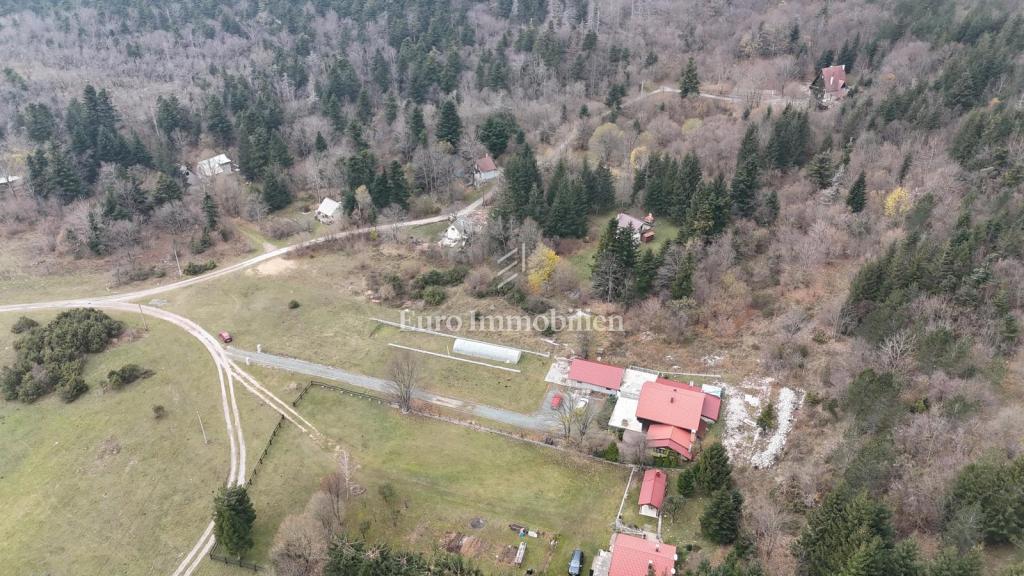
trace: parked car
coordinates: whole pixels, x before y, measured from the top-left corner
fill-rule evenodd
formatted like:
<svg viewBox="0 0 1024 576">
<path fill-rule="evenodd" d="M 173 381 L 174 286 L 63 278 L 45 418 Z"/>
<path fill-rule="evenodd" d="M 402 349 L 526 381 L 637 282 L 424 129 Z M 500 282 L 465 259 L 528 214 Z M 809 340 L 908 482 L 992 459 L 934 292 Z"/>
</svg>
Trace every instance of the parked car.
<svg viewBox="0 0 1024 576">
<path fill-rule="evenodd" d="M 230 333 L 226 331 L 222 331 L 218 333 L 220 338 L 224 343 L 230 343 L 233 339 Z"/>
<path fill-rule="evenodd" d="M 564 398 L 559 394 L 556 393 L 552 398 L 551 403 L 551 408 L 556 411 L 560 406 Z"/>
<path fill-rule="evenodd" d="M 573 552 L 571 559 L 568 566 L 568 574 L 571 576 L 580 576 L 583 568 L 584 557 L 582 550 L 577 548 Z"/>
</svg>

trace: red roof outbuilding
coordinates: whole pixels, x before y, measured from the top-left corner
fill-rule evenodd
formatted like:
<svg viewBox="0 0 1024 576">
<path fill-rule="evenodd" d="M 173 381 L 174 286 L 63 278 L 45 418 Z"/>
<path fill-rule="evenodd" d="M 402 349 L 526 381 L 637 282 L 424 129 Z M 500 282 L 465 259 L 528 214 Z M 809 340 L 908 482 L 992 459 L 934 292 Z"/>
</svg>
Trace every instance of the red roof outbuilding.
<svg viewBox="0 0 1024 576">
<path fill-rule="evenodd" d="M 611 390 L 619 390 L 626 369 L 578 358 L 572 360 L 568 374 L 568 379 Z"/>
<path fill-rule="evenodd" d="M 667 482 L 666 474 L 660 470 L 656 469 L 650 469 L 645 472 L 641 486 L 638 505 L 643 506 L 648 505 L 660 510 L 665 497 Z"/>
<path fill-rule="evenodd" d="M 652 448 L 664 448 L 673 450 L 688 460 L 693 460 L 693 432 L 672 426 L 661 424 L 653 424 L 648 428 L 646 436 L 647 447 Z"/>
<path fill-rule="evenodd" d="M 618 533 L 614 538 L 611 551 L 612 557 L 608 574 L 612 576 L 646 576 L 653 570 L 654 576 L 668 576 L 673 575 L 676 557 L 676 547 L 628 534 Z"/>
</svg>

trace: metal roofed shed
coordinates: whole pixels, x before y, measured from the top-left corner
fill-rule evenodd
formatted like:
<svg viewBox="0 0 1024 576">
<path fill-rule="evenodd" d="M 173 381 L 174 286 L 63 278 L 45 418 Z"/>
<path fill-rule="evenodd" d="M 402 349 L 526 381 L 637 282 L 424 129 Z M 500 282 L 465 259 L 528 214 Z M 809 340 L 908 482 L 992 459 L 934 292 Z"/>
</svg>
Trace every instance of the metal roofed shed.
<svg viewBox="0 0 1024 576">
<path fill-rule="evenodd" d="M 511 364 L 518 364 L 521 358 L 522 351 L 517 349 L 478 341 L 458 338 L 455 341 L 453 348 L 454 353 L 463 355 Z"/>
</svg>

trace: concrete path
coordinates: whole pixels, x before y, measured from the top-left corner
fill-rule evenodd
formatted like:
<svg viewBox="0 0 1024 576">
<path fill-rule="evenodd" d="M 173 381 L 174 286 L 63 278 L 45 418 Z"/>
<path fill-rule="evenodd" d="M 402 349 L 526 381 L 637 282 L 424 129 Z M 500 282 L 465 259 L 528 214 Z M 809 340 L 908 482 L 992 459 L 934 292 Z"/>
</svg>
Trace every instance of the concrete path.
<svg viewBox="0 0 1024 576">
<path fill-rule="evenodd" d="M 322 379 L 342 383 L 382 395 L 389 395 L 392 389 L 390 381 L 312 362 L 284 356 L 243 350 L 227 346 L 227 355 L 237 360 L 244 361 L 248 360 L 256 364 Z M 550 400 L 555 390 L 549 390 L 538 410 L 530 414 L 525 414 L 496 407 L 468 402 L 427 392 L 418 388 L 414 393 L 414 399 L 466 413 L 477 418 L 485 419 L 529 430 L 553 433 L 557 423 L 554 412 L 550 408 Z"/>
</svg>

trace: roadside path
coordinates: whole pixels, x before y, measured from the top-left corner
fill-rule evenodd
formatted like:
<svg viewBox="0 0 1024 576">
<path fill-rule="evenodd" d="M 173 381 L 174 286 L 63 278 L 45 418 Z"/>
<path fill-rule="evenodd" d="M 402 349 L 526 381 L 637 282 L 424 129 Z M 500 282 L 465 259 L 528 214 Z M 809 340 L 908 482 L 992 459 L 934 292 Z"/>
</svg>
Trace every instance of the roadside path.
<svg viewBox="0 0 1024 576">
<path fill-rule="evenodd" d="M 227 355 L 236 360 L 244 362 L 248 360 L 259 365 L 346 384 L 385 396 L 390 394 L 393 389 L 390 381 L 304 360 L 261 352 L 253 352 L 230 347 L 226 347 Z M 414 399 L 438 406 L 466 413 L 472 416 L 539 432 L 552 432 L 557 423 L 554 413 L 548 408 L 553 391 L 549 391 L 538 410 L 529 414 L 525 414 L 492 406 L 459 400 L 418 389 L 414 391 Z"/>
</svg>

